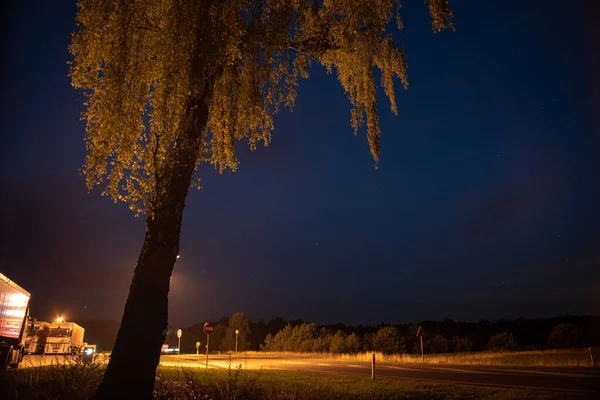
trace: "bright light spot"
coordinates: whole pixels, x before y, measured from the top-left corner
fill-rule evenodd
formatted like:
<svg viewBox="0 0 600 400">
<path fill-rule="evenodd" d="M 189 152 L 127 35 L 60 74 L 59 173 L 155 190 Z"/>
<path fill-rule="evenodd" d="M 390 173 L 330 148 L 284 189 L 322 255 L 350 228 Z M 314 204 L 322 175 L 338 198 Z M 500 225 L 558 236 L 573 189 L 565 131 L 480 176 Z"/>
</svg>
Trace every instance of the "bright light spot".
<svg viewBox="0 0 600 400">
<path fill-rule="evenodd" d="M 167 353 L 168 352 L 174 352 L 179 351 L 179 348 L 166 348 L 168 349 L 163 349 L 163 352 Z"/>
<path fill-rule="evenodd" d="M 177 255 L 176 258 L 179 259 L 180 257 L 180 255 Z"/>
<path fill-rule="evenodd" d="M 94 350 L 91 348 L 87 348 L 85 351 L 86 354 L 88 355 L 93 354 Z"/>
<path fill-rule="evenodd" d="M 64 320 L 63 316 L 59 316 L 56 318 L 56 322 L 58 323 L 62 323 Z"/>
</svg>

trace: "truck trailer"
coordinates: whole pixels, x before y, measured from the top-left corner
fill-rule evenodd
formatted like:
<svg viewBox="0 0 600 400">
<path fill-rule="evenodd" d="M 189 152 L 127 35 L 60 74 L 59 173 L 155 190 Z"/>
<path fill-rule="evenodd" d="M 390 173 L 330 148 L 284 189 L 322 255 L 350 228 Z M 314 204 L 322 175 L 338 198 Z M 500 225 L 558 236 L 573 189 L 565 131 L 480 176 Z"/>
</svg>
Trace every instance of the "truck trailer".
<svg viewBox="0 0 600 400">
<path fill-rule="evenodd" d="M 43 354 L 50 324 L 47 322 L 34 320 L 29 322 L 25 341 L 25 354 Z"/>
<path fill-rule="evenodd" d="M 49 327 L 44 350 L 44 354 L 78 354 L 84 343 L 84 328 L 73 322 L 63 322 L 59 323 L 53 323 L 49 325 Z"/>
<path fill-rule="evenodd" d="M 0 273 L 0 369 L 5 369 L 9 366 L 13 368 L 17 368 L 23 357 L 26 332 L 26 327 L 29 316 L 29 302 L 32 295 L 7 277 Z"/>
</svg>

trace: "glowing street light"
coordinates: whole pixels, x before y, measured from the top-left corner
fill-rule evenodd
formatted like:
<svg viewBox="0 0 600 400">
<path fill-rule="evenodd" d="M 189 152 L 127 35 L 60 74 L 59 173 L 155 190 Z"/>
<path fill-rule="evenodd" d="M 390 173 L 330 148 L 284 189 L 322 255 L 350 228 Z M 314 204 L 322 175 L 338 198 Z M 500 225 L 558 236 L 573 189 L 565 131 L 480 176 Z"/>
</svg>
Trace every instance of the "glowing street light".
<svg viewBox="0 0 600 400">
<path fill-rule="evenodd" d="M 63 316 L 59 316 L 56 318 L 56 322 L 58 323 L 62 323 L 64 320 Z"/>
<path fill-rule="evenodd" d="M 177 331 L 178 342 L 178 346 L 177 353 L 179 356 L 180 352 L 180 339 L 182 335 L 182 331 L 183 330 L 179 329 Z"/>
<path fill-rule="evenodd" d="M 239 329 L 236 329 L 235 331 L 236 337 L 235 348 L 235 352 L 238 353 L 238 339 Z"/>
</svg>

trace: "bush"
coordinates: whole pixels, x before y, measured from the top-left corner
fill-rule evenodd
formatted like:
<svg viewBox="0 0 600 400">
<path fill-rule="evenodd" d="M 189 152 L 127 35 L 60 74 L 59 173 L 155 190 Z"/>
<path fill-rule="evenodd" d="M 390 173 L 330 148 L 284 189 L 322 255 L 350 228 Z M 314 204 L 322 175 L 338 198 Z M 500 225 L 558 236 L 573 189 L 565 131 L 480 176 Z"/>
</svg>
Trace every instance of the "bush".
<svg viewBox="0 0 600 400">
<path fill-rule="evenodd" d="M 438 334 L 433 337 L 428 343 L 428 352 L 432 354 L 439 353 L 448 353 L 450 350 L 450 344 L 448 340 L 443 336 Z"/>
<path fill-rule="evenodd" d="M 516 340 L 511 332 L 503 332 L 492 336 L 489 340 L 486 346 L 486 350 L 503 351 L 512 350 L 518 347 Z"/>
<path fill-rule="evenodd" d="M 83 364 L 80 358 L 65 357 L 57 358 L 55 363 L 47 366 L 32 368 L 24 370 L 19 369 L 12 371 L 7 371 L 4 376 L 0 376 L 0 385 L 4 390 L 0 394 L 0 398 L 15 398 L 66 399 L 73 400 L 90 398 L 102 380 L 105 369 L 104 363 L 98 360 L 90 364 Z M 5 388 L 12 387 L 11 393 L 4 392 Z"/>
<path fill-rule="evenodd" d="M 452 348 L 453 352 L 471 352 L 473 347 L 473 344 L 471 340 L 466 337 L 458 338 L 460 337 L 454 337 L 452 340 Z"/>
<path fill-rule="evenodd" d="M 568 348 L 577 347 L 579 344 L 580 335 L 581 333 L 579 328 L 576 324 L 568 323 L 561 323 L 556 325 L 552 332 L 549 336 L 548 340 L 548 344 L 555 348 Z"/>
</svg>

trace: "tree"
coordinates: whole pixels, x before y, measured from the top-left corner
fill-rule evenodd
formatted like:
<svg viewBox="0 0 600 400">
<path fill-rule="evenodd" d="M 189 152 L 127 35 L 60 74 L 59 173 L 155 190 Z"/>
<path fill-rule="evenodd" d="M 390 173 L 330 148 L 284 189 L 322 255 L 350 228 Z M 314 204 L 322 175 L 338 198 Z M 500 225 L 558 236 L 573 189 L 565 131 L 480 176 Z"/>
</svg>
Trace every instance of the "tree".
<svg viewBox="0 0 600 400">
<path fill-rule="evenodd" d="M 392 354 L 397 353 L 406 352 L 406 347 L 404 338 L 400 336 L 398 329 L 390 326 L 386 326 L 379 329 L 376 334 L 372 338 L 372 346 L 373 350 L 381 352 L 385 354 Z"/>
<path fill-rule="evenodd" d="M 246 140 L 251 148 L 270 142 L 274 115 L 282 105 L 292 108 L 300 78 L 307 78 L 310 63 L 318 64 L 335 73 L 351 103 L 351 125 L 355 131 L 366 124 L 367 138 L 375 163 L 379 160 L 379 130 L 374 69 L 380 70 L 381 85 L 390 101 L 392 112 L 397 113 L 393 80 L 395 76 L 407 87 L 406 64 L 402 46 L 396 44 L 391 36 L 390 22 L 395 19 L 397 30 L 402 28 L 399 0 L 124 0 L 78 0 L 77 28 L 70 47 L 73 58 L 70 71 L 73 86 L 86 94 L 85 110 L 87 155 L 83 168 L 88 190 L 100 185 L 114 201 L 123 201 L 137 214 L 146 213 L 146 234 L 133 276 L 120 327 L 110 361 L 95 398 L 151 398 L 159 357 L 167 323 L 169 281 L 179 250 L 180 231 L 188 188 L 200 184 L 195 172 L 201 162 L 212 163 L 221 173 L 226 169 L 236 170 L 235 141 Z M 452 16 L 447 0 L 428 0 L 434 32 L 452 27 Z M 134 347 L 138 350 L 133 358 L 129 351 Z"/>
<path fill-rule="evenodd" d="M 503 351 L 515 349 L 517 347 L 517 343 L 512 333 L 510 332 L 503 332 L 494 335 L 490 338 L 486 347 L 488 350 Z"/>
<path fill-rule="evenodd" d="M 351 332 L 346 338 L 346 352 L 351 354 L 355 354 L 359 352 L 360 350 L 360 342 L 359 337 L 355 334 L 357 333 Z"/>
<path fill-rule="evenodd" d="M 360 342 L 358 336 L 353 332 L 348 335 L 340 330 L 338 330 L 335 334 L 330 337 L 330 343 L 329 352 L 333 354 L 354 354 L 360 351 Z"/>
<path fill-rule="evenodd" d="M 227 332 L 227 326 L 221 323 L 217 323 L 214 328 L 213 332 L 210 336 L 210 339 L 207 340 L 205 335 L 204 345 L 208 343 L 209 347 L 209 351 L 214 350 L 224 350 Z"/>
<path fill-rule="evenodd" d="M 343 332 L 339 330 L 331 337 L 329 352 L 333 354 L 341 354 L 347 352 L 347 335 Z"/>
<path fill-rule="evenodd" d="M 568 323 L 558 323 L 554 328 L 552 332 L 548 338 L 548 344 L 555 348 L 568 348 L 577 347 L 581 333 L 579 328 L 576 324 Z"/>
<path fill-rule="evenodd" d="M 226 334 L 223 350 L 228 351 L 235 351 L 236 337 L 236 330 L 239 331 L 237 339 L 238 351 L 248 350 L 250 343 L 250 323 L 242 312 L 238 312 L 233 314 L 229 321 Z"/>
<path fill-rule="evenodd" d="M 450 343 L 443 335 L 437 334 L 431 338 L 428 342 L 428 347 L 427 351 L 432 354 L 439 353 L 448 353 L 450 348 Z"/>
<path fill-rule="evenodd" d="M 468 352 L 472 351 L 473 345 L 472 341 L 467 337 L 464 337 L 460 338 L 456 336 L 452 339 L 452 348 L 453 352 Z"/>
</svg>

